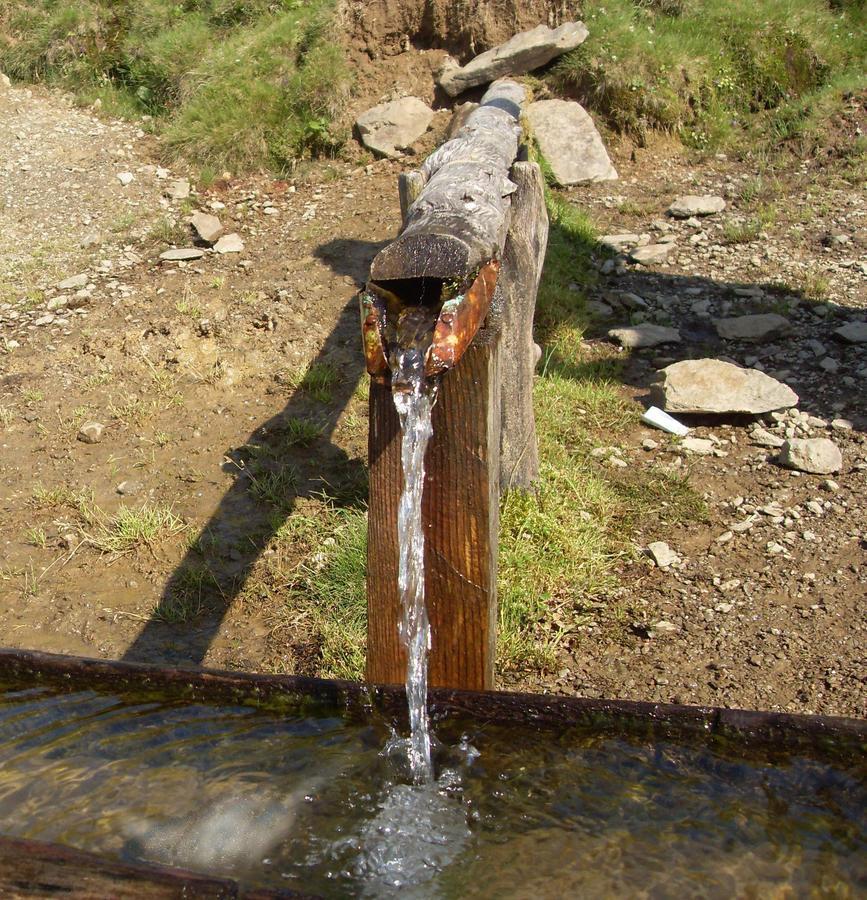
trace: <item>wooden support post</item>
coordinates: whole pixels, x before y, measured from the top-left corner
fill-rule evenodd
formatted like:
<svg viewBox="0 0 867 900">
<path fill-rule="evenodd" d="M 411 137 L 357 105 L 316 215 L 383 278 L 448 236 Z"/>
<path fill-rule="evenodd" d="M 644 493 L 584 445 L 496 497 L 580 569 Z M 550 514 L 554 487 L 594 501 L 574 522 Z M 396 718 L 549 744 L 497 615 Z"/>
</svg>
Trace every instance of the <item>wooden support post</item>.
<svg viewBox="0 0 867 900">
<path fill-rule="evenodd" d="M 425 184 L 425 177 L 419 170 L 412 170 L 407 172 L 401 173 L 398 177 L 398 188 L 401 213 L 401 221 L 406 223 L 408 210 L 412 204 L 419 196 Z"/>
<path fill-rule="evenodd" d="M 515 488 L 529 489 L 538 476 L 538 456 L 533 401 L 533 386 L 536 363 L 533 325 L 536 300 L 547 245 L 548 221 L 545 206 L 543 177 L 538 164 L 530 162 L 515 162 L 510 173 L 510 179 L 517 187 L 512 199 L 510 224 L 504 247 L 495 303 L 502 314 L 501 395 L 501 461 L 500 488 L 503 493 Z"/>
<path fill-rule="evenodd" d="M 530 486 L 538 471 L 532 397 L 534 367 L 532 321 L 548 230 L 541 173 L 534 163 L 518 162 L 521 106 L 527 96 L 523 86 L 505 78 L 495 83 L 450 139 L 431 154 L 418 171 L 406 173 L 399 181 L 403 226 L 398 237 L 375 257 L 362 303 L 363 331 L 369 372 L 374 376 L 370 394 L 368 569 L 368 680 L 377 683 L 404 683 L 407 661 L 397 633 L 402 608 L 398 587 L 397 509 L 403 484 L 400 429 L 388 379 L 386 336 L 390 306 L 429 304 L 426 293 L 454 280 L 465 286 L 463 295 L 442 305 L 428 361 L 449 358 L 433 415 L 433 435 L 427 451 L 422 515 L 425 532 L 426 600 L 432 636 L 428 678 L 430 686 L 475 689 L 493 688 L 497 613 L 496 574 L 500 490 Z M 482 297 L 487 278 L 498 280 L 486 324 L 472 337 L 485 312 L 469 316 Z M 445 328 L 444 347 L 438 345 L 439 326 L 447 316 L 449 323 L 472 322 L 460 335 Z M 467 340 L 448 344 L 451 335 Z"/>
<path fill-rule="evenodd" d="M 423 510 L 426 546 L 425 561 L 426 600 L 431 624 L 432 644 L 429 660 L 429 684 L 433 687 L 456 687 L 481 690 L 493 688 L 497 609 L 496 586 L 499 481 L 500 331 L 496 325 L 479 333 L 457 367 L 444 375 L 433 415 L 433 435 L 427 452 Z M 397 506 L 402 485 L 400 428 L 389 385 L 372 382 L 370 400 L 370 496 L 368 542 L 368 680 L 377 683 L 404 683 L 407 661 L 397 633 L 401 607 L 397 581 L 398 565 Z"/>
</svg>

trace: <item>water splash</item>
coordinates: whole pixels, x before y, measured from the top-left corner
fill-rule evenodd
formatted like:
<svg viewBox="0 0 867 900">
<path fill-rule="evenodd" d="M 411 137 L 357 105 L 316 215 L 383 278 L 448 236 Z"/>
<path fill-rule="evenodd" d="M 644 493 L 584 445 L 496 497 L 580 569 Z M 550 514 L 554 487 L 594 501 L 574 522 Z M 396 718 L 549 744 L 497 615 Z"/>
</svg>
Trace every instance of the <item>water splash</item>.
<svg viewBox="0 0 867 900">
<path fill-rule="evenodd" d="M 432 781 L 431 741 L 427 703 L 427 659 L 430 646 L 430 630 L 424 595 L 424 535 L 422 521 L 422 504 L 425 454 L 432 432 L 431 415 L 436 396 L 435 386 L 427 383 L 424 376 L 424 348 L 404 346 L 395 353 L 394 402 L 399 416 L 402 433 L 402 463 L 404 486 L 399 503 L 397 528 L 400 547 L 398 580 L 403 612 L 399 628 L 400 637 L 407 653 L 406 689 L 409 707 L 410 733 L 407 750 L 412 778 L 417 785 Z"/>
</svg>

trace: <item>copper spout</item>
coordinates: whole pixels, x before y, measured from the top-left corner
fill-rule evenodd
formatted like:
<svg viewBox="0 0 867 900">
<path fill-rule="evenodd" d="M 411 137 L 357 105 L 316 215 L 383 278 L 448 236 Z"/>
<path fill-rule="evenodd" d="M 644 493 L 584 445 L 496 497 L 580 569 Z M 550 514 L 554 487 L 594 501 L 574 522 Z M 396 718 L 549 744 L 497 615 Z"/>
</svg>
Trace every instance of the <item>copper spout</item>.
<svg viewBox="0 0 867 900">
<path fill-rule="evenodd" d="M 373 379 L 385 380 L 394 365 L 390 365 L 395 353 L 413 347 L 424 353 L 425 376 L 432 379 L 457 364 L 474 338 L 489 312 L 495 291 L 500 265 L 499 260 L 492 260 L 479 270 L 478 274 L 466 290 L 444 300 L 434 321 L 435 308 L 407 305 L 398 295 L 374 282 L 369 282 L 359 295 L 363 344 L 367 370 Z M 442 293 L 454 291 L 454 284 L 444 283 Z"/>
</svg>

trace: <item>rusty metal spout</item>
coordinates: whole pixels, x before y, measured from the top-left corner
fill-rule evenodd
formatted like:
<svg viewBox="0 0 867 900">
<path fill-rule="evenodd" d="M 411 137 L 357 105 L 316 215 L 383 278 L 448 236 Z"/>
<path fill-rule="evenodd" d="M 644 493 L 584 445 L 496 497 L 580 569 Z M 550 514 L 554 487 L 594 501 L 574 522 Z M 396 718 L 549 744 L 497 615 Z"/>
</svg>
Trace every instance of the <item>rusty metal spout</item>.
<svg viewBox="0 0 867 900">
<path fill-rule="evenodd" d="M 384 382 L 394 370 L 398 353 L 419 352 L 424 362 L 424 374 L 430 380 L 458 364 L 490 311 L 500 268 L 499 260 L 494 259 L 483 266 L 464 291 L 453 281 L 443 281 L 439 293 L 438 308 L 423 303 L 409 304 L 397 293 L 371 280 L 359 294 L 363 346 L 367 370 L 373 379 Z M 414 294 L 411 280 L 401 286 L 403 294 L 412 298 Z"/>
</svg>

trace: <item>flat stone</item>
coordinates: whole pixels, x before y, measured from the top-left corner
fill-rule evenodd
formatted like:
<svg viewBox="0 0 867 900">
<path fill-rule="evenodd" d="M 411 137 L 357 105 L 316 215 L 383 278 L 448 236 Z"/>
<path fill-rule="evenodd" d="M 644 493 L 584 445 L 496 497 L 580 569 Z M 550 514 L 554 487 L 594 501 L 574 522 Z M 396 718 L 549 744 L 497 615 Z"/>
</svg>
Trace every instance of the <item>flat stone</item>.
<svg viewBox="0 0 867 900">
<path fill-rule="evenodd" d="M 639 234 L 627 233 L 620 233 L 602 236 L 599 240 L 600 243 L 616 251 L 620 251 L 628 247 L 637 245 L 640 239 Z"/>
<path fill-rule="evenodd" d="M 595 300 L 591 300 L 586 303 L 585 307 L 586 311 L 595 317 L 603 319 L 608 319 L 613 317 L 614 313 L 612 307 L 603 301 Z"/>
<path fill-rule="evenodd" d="M 207 243 L 212 244 L 219 238 L 223 231 L 223 227 L 220 221 L 216 216 L 198 211 L 190 218 L 190 223 L 200 238 Z"/>
<path fill-rule="evenodd" d="M 623 327 L 609 330 L 608 336 L 627 348 L 634 349 L 653 347 L 667 343 L 678 343 L 682 340 L 679 331 L 674 328 L 647 323 L 643 323 L 639 325 Z"/>
<path fill-rule="evenodd" d="M 694 216 L 707 216 L 722 212 L 726 207 L 726 202 L 722 197 L 710 195 L 685 195 L 676 199 L 668 209 L 668 214 L 676 218 L 688 219 Z"/>
<path fill-rule="evenodd" d="M 475 57 L 463 67 L 456 64 L 447 65 L 440 74 L 438 82 L 449 95 L 453 97 L 470 88 L 489 83 L 503 76 L 524 74 L 545 65 L 556 57 L 577 47 L 588 37 L 588 31 L 582 22 L 567 22 L 554 29 L 542 24 L 530 30 L 517 34 L 504 43 Z"/>
<path fill-rule="evenodd" d="M 170 183 L 164 193 L 171 199 L 178 200 L 187 199 L 190 195 L 191 189 L 189 179 L 177 179 Z"/>
<path fill-rule="evenodd" d="M 660 371 L 660 381 L 651 386 L 651 402 L 670 413 L 760 414 L 794 406 L 798 403 L 798 395 L 788 386 L 765 374 L 753 369 L 744 369 L 731 363 L 713 359 L 682 360 Z"/>
<path fill-rule="evenodd" d="M 698 455 L 712 455 L 716 445 L 710 439 L 694 437 L 686 437 L 681 440 L 679 445 L 682 450 Z"/>
<path fill-rule="evenodd" d="M 9 77 L 4 73 L 0 73 L 0 88 L 5 89 L 11 89 L 11 81 Z"/>
<path fill-rule="evenodd" d="M 525 109 L 525 114 L 543 155 L 550 168 L 557 183 L 563 185 L 613 180 L 618 178 L 599 133 L 590 116 L 578 102 L 552 99 L 531 103 Z"/>
<path fill-rule="evenodd" d="M 772 338 L 788 332 L 791 328 L 791 324 L 787 318 L 777 314 L 776 313 L 745 315 L 736 317 L 715 319 L 714 325 L 719 336 L 727 340 L 756 341 Z"/>
<path fill-rule="evenodd" d="M 378 105 L 359 116 L 355 124 L 362 143 L 369 149 L 380 155 L 391 158 L 397 157 L 425 133 L 434 115 L 433 110 L 417 97 L 408 96 Z"/>
<path fill-rule="evenodd" d="M 629 259 L 634 263 L 645 265 L 651 265 L 665 262 L 673 246 L 671 243 L 659 244 L 650 244 L 636 249 L 630 252 Z"/>
<path fill-rule="evenodd" d="M 117 174 L 117 178 L 123 186 L 127 186 L 133 182 L 134 178 L 133 173 L 127 172 L 122 172 Z"/>
<path fill-rule="evenodd" d="M 237 233 L 230 233 L 219 238 L 214 245 L 214 250 L 220 254 L 231 253 L 241 253 L 244 249 L 244 244 L 240 237 Z"/>
<path fill-rule="evenodd" d="M 828 438 L 810 438 L 802 439 L 794 438 L 786 441 L 781 448 L 779 459 L 781 465 L 800 471 L 815 474 L 831 474 L 841 470 L 843 463 L 842 455 L 836 444 Z"/>
<path fill-rule="evenodd" d="M 844 340 L 850 343 L 867 343 L 867 322 L 851 322 L 834 330 L 834 334 L 840 337 Z"/>
<path fill-rule="evenodd" d="M 760 427 L 754 427 L 749 434 L 750 442 L 756 445 L 764 447 L 777 449 L 783 446 L 784 440 L 778 436 Z"/>
<path fill-rule="evenodd" d="M 658 567 L 662 568 L 666 568 L 679 561 L 679 556 L 670 547 L 666 542 L 659 541 L 649 543 L 647 551 Z"/>
<path fill-rule="evenodd" d="M 102 439 L 104 431 L 104 425 L 98 422 L 91 421 L 83 424 L 80 428 L 77 434 L 77 439 L 85 443 L 92 444 L 99 443 Z"/>
<path fill-rule="evenodd" d="M 603 294 L 604 299 L 609 302 L 619 305 L 630 310 L 645 310 L 649 309 L 649 305 L 647 301 L 639 295 L 632 292 L 615 290 L 617 291 L 608 291 Z"/>
<path fill-rule="evenodd" d="M 160 254 L 160 259 L 167 261 L 182 261 L 198 259 L 204 256 L 204 250 L 197 248 L 173 248 Z"/>
<path fill-rule="evenodd" d="M 86 287 L 88 281 L 88 277 L 87 273 L 82 273 L 70 277 L 56 284 L 55 287 L 58 290 L 75 290 Z"/>
</svg>

